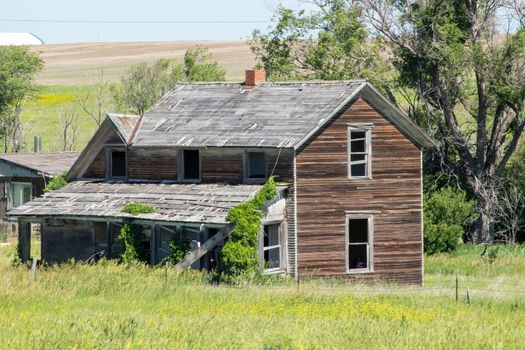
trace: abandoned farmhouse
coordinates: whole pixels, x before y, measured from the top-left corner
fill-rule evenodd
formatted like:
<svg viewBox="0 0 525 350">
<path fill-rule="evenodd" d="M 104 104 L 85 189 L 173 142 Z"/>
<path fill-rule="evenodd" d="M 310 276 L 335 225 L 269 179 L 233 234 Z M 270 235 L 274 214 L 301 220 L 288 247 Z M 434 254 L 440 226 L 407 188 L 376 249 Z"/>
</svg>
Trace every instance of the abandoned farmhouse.
<svg viewBox="0 0 525 350">
<path fill-rule="evenodd" d="M 162 263 L 168 254 L 170 240 L 190 239 L 190 251 L 179 265 L 201 269 L 221 269 L 220 250 L 231 231 L 226 214 L 233 207 L 253 197 L 271 175 L 278 183 L 278 195 L 266 204 L 260 235 L 259 249 L 262 268 L 268 273 L 385 279 L 403 283 L 421 283 L 423 274 L 422 201 L 422 147 L 433 147 L 433 141 L 424 132 L 366 81 L 302 82 L 265 82 L 265 71 L 249 70 L 244 83 L 195 83 L 179 85 L 160 99 L 143 117 L 109 114 L 70 170 L 68 186 L 10 210 L 9 215 L 18 221 L 23 259 L 29 259 L 31 223 L 41 224 L 42 259 L 51 263 L 71 259 L 88 259 L 98 253 L 110 258 L 118 258 L 123 246 L 116 238 L 124 220 L 132 217 L 143 229 L 143 246 L 152 265 Z M 143 203 L 155 208 L 155 212 L 133 216 L 122 211 L 124 204 Z"/>
</svg>

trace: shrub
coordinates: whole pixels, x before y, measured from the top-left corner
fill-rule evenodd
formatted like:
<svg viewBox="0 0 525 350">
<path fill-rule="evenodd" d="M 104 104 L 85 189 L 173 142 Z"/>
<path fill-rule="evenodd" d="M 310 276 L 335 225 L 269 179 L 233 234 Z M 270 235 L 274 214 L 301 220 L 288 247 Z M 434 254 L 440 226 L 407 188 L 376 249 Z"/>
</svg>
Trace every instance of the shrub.
<svg viewBox="0 0 525 350">
<path fill-rule="evenodd" d="M 276 184 L 272 176 L 263 187 L 251 200 L 242 203 L 229 210 L 227 218 L 232 226 L 232 232 L 227 242 L 222 250 L 222 257 L 225 274 L 229 276 L 253 273 L 257 273 L 259 269 L 258 244 L 258 236 L 261 226 L 261 218 L 264 214 L 262 210 L 265 203 L 275 197 L 277 193 Z"/>
<path fill-rule="evenodd" d="M 181 237 L 179 242 L 176 237 L 173 237 L 168 244 L 169 254 L 167 258 L 170 265 L 175 265 L 182 261 L 190 247 L 188 237 Z"/>
<path fill-rule="evenodd" d="M 128 203 L 123 207 L 122 212 L 127 213 L 133 215 L 145 214 L 149 213 L 153 213 L 157 210 L 156 209 L 152 207 L 142 203 L 135 203 L 131 202 L 133 203 Z"/>
<path fill-rule="evenodd" d="M 67 185 L 67 174 L 66 172 L 52 178 L 52 179 L 45 187 L 43 191 L 46 193 L 47 192 L 60 189 Z"/>
<path fill-rule="evenodd" d="M 143 253 L 141 245 L 142 235 L 142 227 L 133 223 L 128 220 L 122 227 L 117 238 L 122 241 L 124 245 L 124 250 L 121 255 L 121 259 L 123 263 L 130 264 L 136 263 L 143 260 Z"/>
<path fill-rule="evenodd" d="M 424 244 L 425 252 L 431 254 L 455 250 L 463 235 L 465 226 L 469 224 L 475 217 L 475 205 L 473 201 L 467 199 L 465 192 L 455 190 L 451 188 L 442 188 L 442 189 L 424 197 Z"/>
</svg>

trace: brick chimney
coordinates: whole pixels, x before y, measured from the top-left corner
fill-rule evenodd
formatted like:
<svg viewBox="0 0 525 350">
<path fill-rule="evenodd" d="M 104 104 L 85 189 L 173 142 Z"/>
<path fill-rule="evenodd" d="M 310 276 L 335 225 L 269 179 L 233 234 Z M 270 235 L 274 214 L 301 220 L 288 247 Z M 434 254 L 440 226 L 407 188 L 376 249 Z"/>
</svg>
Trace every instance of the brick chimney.
<svg viewBox="0 0 525 350">
<path fill-rule="evenodd" d="M 258 83 L 267 81 L 266 80 L 266 71 L 263 69 L 253 69 L 249 70 L 245 70 L 245 87 L 253 87 L 257 85 Z"/>
</svg>

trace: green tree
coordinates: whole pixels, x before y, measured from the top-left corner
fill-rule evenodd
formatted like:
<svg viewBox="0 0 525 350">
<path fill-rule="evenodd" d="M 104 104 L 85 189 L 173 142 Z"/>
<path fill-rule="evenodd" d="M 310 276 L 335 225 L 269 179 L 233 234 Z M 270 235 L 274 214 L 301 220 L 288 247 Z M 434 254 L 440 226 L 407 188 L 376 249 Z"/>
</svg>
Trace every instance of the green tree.
<svg viewBox="0 0 525 350">
<path fill-rule="evenodd" d="M 113 98 L 118 109 L 125 112 L 130 112 L 142 116 L 171 86 L 171 79 L 169 69 L 170 65 L 169 60 L 161 59 L 152 64 L 140 63 L 131 67 L 121 79 L 120 85 L 113 85 L 112 90 Z"/>
<path fill-rule="evenodd" d="M 205 81 L 224 81 L 226 72 L 217 62 L 213 60 L 213 56 L 209 52 L 207 48 L 201 47 L 189 48 L 185 53 L 183 64 L 178 64 L 173 67 L 172 72 L 172 78 L 176 81 L 198 82 Z"/>
<path fill-rule="evenodd" d="M 39 72 L 43 67 L 43 61 L 37 53 L 32 52 L 29 48 L 22 46 L 5 46 L 0 48 L 0 136 L 3 140 L 4 152 L 13 151 L 18 151 L 22 146 L 21 142 L 22 136 L 22 129 L 20 121 L 20 117 L 24 101 L 34 96 L 38 90 L 34 82 L 35 74 Z"/>
<path fill-rule="evenodd" d="M 433 156 L 434 163 L 442 165 L 456 174 L 470 194 L 476 201 L 477 220 L 473 226 L 472 237 L 475 242 L 486 242 L 492 240 L 494 233 L 492 223 L 494 218 L 500 177 L 517 146 L 525 125 L 523 110 L 525 98 L 525 33 L 522 22 L 516 21 L 513 25 L 517 31 L 510 35 L 498 35 L 498 26 L 512 10 L 502 2 L 490 0 L 477 1 L 463 0 L 431 0 L 420 2 L 413 2 L 382 0 L 360 0 L 364 17 L 369 25 L 390 43 L 396 65 L 400 74 L 400 82 L 412 95 L 411 113 L 414 118 L 424 116 L 426 129 L 433 132 L 441 146 Z"/>
<path fill-rule="evenodd" d="M 317 6 L 317 10 L 309 13 L 304 10 L 295 11 L 291 9 L 280 7 L 275 16 L 276 24 L 265 33 L 258 30 L 254 31 L 250 43 L 251 50 L 256 56 L 259 65 L 267 71 L 270 79 L 313 79 L 332 80 L 368 78 L 377 86 L 389 92 L 386 88 L 393 75 L 392 67 L 383 58 L 381 54 L 382 47 L 381 42 L 368 34 L 366 27 L 359 15 L 359 9 L 351 3 L 341 0 L 329 0 L 325 1 L 313 1 Z"/>
</svg>

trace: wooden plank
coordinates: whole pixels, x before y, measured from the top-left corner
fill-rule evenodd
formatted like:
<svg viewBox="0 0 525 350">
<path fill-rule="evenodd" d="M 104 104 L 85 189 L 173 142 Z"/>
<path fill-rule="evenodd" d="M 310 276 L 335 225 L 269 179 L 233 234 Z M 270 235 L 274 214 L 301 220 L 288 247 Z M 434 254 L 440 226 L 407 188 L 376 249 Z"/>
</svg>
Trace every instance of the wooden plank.
<svg viewBox="0 0 525 350">
<path fill-rule="evenodd" d="M 220 230 L 213 236 L 205 242 L 201 244 L 198 248 L 192 251 L 187 253 L 184 259 L 175 266 L 176 269 L 180 269 L 189 268 L 192 264 L 198 260 L 206 254 L 212 249 L 227 238 L 231 233 L 231 227 L 228 225 Z"/>
</svg>

